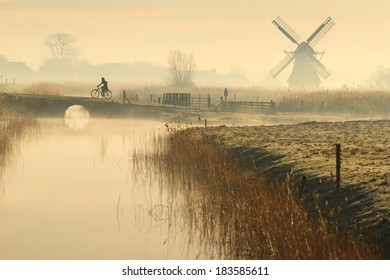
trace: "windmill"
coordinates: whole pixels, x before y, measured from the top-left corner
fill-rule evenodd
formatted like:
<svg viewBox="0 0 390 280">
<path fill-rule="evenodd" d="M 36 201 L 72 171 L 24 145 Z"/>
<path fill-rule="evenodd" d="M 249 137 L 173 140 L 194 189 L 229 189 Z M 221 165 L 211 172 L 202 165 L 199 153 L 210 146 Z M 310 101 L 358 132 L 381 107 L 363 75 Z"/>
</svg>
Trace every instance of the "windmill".
<svg viewBox="0 0 390 280">
<path fill-rule="evenodd" d="M 313 49 L 316 45 L 328 32 L 334 26 L 335 22 L 329 17 L 320 25 L 306 41 L 300 42 L 301 38 L 292 28 L 279 17 L 271 22 L 291 41 L 297 45 L 295 51 L 285 52 L 286 56 L 270 73 L 273 78 L 276 78 L 292 61 L 294 65 L 290 76 L 287 81 L 290 89 L 303 89 L 318 88 L 321 82 L 320 75 L 324 80 L 330 76 L 330 72 L 320 61 L 325 52 L 318 52 Z M 321 55 L 318 60 L 318 55 Z"/>
</svg>

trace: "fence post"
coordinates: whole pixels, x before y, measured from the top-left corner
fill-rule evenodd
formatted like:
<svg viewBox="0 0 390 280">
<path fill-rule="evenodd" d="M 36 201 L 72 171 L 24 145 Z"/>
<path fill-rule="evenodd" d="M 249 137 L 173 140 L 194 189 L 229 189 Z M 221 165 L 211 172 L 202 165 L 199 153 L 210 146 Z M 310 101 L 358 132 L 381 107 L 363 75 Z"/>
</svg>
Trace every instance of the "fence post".
<svg viewBox="0 0 390 280">
<path fill-rule="evenodd" d="M 208 105 L 208 109 L 210 109 L 211 105 L 211 99 L 209 93 L 207 98 L 209 99 L 207 99 Z"/>
<path fill-rule="evenodd" d="M 201 95 L 199 95 L 199 109 L 201 106 Z"/>
<path fill-rule="evenodd" d="M 340 189 L 341 173 L 340 171 L 341 167 L 341 144 L 335 144 L 336 146 L 336 188 L 339 189 Z"/>
<path fill-rule="evenodd" d="M 205 119 L 205 127 L 207 127 L 207 119 Z"/>
<path fill-rule="evenodd" d="M 130 101 L 127 96 L 125 91 L 123 91 L 123 104 L 127 103 L 126 102 L 126 100 L 129 105 L 130 103 Z"/>
<path fill-rule="evenodd" d="M 222 106 L 222 111 L 226 111 L 226 104 L 226 103 L 228 103 L 223 101 L 223 97 L 220 98 L 220 99 Z"/>
<path fill-rule="evenodd" d="M 271 112 L 273 115 L 276 111 L 275 101 L 274 103 L 272 99 L 270 102 Z"/>
</svg>

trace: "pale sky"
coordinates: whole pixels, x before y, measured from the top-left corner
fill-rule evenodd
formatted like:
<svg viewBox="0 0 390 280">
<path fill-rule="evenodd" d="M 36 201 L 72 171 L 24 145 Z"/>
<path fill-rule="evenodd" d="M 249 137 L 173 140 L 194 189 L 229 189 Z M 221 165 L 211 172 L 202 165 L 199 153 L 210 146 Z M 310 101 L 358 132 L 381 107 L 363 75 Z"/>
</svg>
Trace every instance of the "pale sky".
<svg viewBox="0 0 390 280">
<path fill-rule="evenodd" d="M 52 33 L 64 32 L 75 36 L 81 52 L 81 58 L 93 64 L 111 62 L 126 62 L 144 61 L 167 66 L 167 55 L 170 50 L 175 49 L 193 53 L 199 69 L 206 70 L 215 69 L 220 73 L 226 73 L 233 68 L 241 69 L 251 81 L 258 82 L 284 57 L 284 50 L 295 50 L 294 45 L 270 23 L 276 16 L 280 16 L 305 40 L 329 16 L 333 18 L 337 25 L 316 45 L 316 50 L 326 52 L 322 60 L 323 64 L 332 71 L 332 76 L 323 84 L 331 86 L 344 84 L 363 83 L 378 66 L 390 67 L 390 1 L 382 0 L 330 0 L 326 1 L 280 0 L 267 1 L 253 0 L 199 0 L 195 1 L 173 0 L 106 0 L 0 0 L 1 43 L 0 54 L 13 61 L 23 61 L 32 67 L 37 67 L 48 53 L 43 40 Z M 285 71 L 278 78 L 285 82 L 290 71 Z"/>
</svg>

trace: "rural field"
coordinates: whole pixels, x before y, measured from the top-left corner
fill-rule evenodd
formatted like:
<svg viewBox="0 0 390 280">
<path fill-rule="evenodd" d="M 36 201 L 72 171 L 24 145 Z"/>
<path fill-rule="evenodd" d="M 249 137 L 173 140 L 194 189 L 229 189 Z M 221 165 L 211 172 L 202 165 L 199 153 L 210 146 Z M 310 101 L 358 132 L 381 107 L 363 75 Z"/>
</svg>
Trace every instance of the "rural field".
<svg viewBox="0 0 390 280">
<path fill-rule="evenodd" d="M 121 104 L 119 89 L 115 92 L 118 98 L 112 101 L 96 100 L 100 107 L 95 118 L 97 122 L 120 122 L 123 130 L 131 129 L 135 121 L 142 125 L 145 119 L 158 121 L 168 132 L 164 137 L 150 135 L 145 139 L 152 139 L 152 153 L 146 148 L 134 148 L 132 156 L 136 166 L 140 166 L 147 171 L 132 170 L 132 174 L 147 172 L 146 178 L 153 180 L 161 175 L 161 192 L 168 193 L 169 201 L 179 203 L 184 199 L 183 205 L 179 206 L 179 220 L 184 220 L 185 228 L 175 230 L 187 232 L 188 244 L 195 247 L 193 258 L 219 259 L 374 259 L 389 258 L 390 231 L 389 188 L 389 174 L 390 158 L 388 154 L 390 137 L 390 122 L 387 118 L 389 95 L 384 92 L 327 91 L 300 93 L 276 92 L 259 88 L 246 89 L 240 88 L 235 89 L 244 100 L 276 100 L 276 114 L 261 114 L 246 112 L 223 112 L 217 110 L 220 88 L 199 88 L 186 90 L 210 96 L 214 102 L 211 108 L 189 107 L 156 104 L 152 97 L 169 90 L 154 86 L 137 88 L 133 86 L 127 92 L 140 92 L 135 95 L 129 94 L 130 104 Z M 24 90 L 29 95 L 7 94 L 21 97 L 10 99 L 4 95 L 3 107 L 9 111 L 3 114 L 2 135 L 14 135 L 12 139 L 23 138 L 21 133 L 10 133 L 24 122 L 22 131 L 35 126 L 35 117 L 43 121 L 48 117 L 47 112 L 58 113 L 61 107 L 51 105 L 49 96 L 55 96 L 59 102 L 72 102 L 59 86 L 47 86 L 48 103 L 41 94 L 39 103 L 33 96 L 38 93 L 43 85 L 37 85 L 32 92 Z M 341 187 L 336 189 L 335 144 L 341 144 Z M 75 90 L 82 97 L 89 87 L 76 85 Z M 20 116 L 33 112 L 36 116 L 30 115 L 31 124 Z M 12 161 L 5 156 L 3 162 Z M 342 107 L 339 100 L 348 105 Z M 15 108 L 18 113 L 10 114 Z M 125 125 L 131 119 L 131 126 Z M 304 175 L 307 180 L 302 184 Z"/>
<path fill-rule="evenodd" d="M 194 111 L 180 112 L 169 117 L 190 135 L 195 132 L 200 142 L 187 143 L 185 138 L 179 138 L 187 144 L 188 153 L 196 153 L 201 142 L 208 143 L 227 156 L 230 162 L 238 163 L 238 167 L 256 173 L 259 179 L 264 177 L 267 187 L 281 191 L 284 187 L 288 187 L 290 195 L 303 205 L 308 213 L 316 213 L 338 230 L 350 233 L 360 240 L 368 241 L 373 247 L 377 246 L 385 258 L 389 258 L 390 245 L 389 172 L 390 158 L 388 154 L 390 135 L 390 122 L 386 116 L 388 108 L 387 97 L 385 93 L 371 93 L 343 92 L 322 94 L 317 92 L 318 96 L 308 92 L 306 109 L 302 110 L 296 98 L 282 99 L 283 109 L 276 114 L 259 115 L 255 114 L 219 113 L 207 111 Z M 336 144 L 341 144 L 341 186 L 337 190 L 336 183 Z M 318 112 L 319 107 L 314 105 L 327 98 L 333 112 Z M 342 99 L 349 107 L 338 104 L 336 98 Z M 302 187 L 302 180 L 304 175 L 307 179 Z M 197 176 L 214 176 L 205 173 Z M 205 184 L 214 185 L 213 181 Z M 208 128 L 200 128 L 206 124 Z"/>
<path fill-rule="evenodd" d="M 303 190 L 302 199 L 309 209 L 315 207 L 317 202 L 324 211 L 333 210 L 330 218 L 343 228 L 350 229 L 357 232 L 368 239 L 377 238 L 384 244 L 388 254 L 390 239 L 390 211 L 389 207 L 390 191 L 388 187 L 390 159 L 388 152 L 390 138 L 390 121 L 377 121 L 319 122 L 310 122 L 293 125 L 281 125 L 242 127 L 210 127 L 201 131 L 203 135 L 219 148 L 229 151 L 230 158 L 248 168 L 254 168 L 266 177 L 283 181 L 288 180 L 296 195 L 301 184 L 302 176 L 306 176 L 307 180 Z M 336 170 L 335 166 L 336 160 L 335 144 L 341 144 L 341 188 L 336 190 L 335 179 Z"/>
</svg>

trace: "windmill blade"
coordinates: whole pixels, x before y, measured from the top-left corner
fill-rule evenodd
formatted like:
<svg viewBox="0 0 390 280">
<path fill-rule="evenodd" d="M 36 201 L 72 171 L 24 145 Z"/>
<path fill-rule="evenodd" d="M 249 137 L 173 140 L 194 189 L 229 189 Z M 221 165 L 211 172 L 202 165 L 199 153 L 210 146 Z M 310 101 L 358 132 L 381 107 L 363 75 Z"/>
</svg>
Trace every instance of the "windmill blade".
<svg viewBox="0 0 390 280">
<path fill-rule="evenodd" d="M 279 30 L 295 44 L 299 44 L 298 42 L 301 38 L 285 21 L 278 16 L 272 22 Z"/>
<path fill-rule="evenodd" d="M 275 67 L 270 71 L 270 75 L 274 78 L 280 73 L 294 60 L 295 56 L 296 55 L 291 54 L 287 54 L 287 56 Z"/>
<path fill-rule="evenodd" d="M 309 58 L 313 60 L 316 66 L 316 69 L 318 73 L 323 79 L 327 79 L 331 74 L 331 73 L 316 57 L 311 55 L 308 55 Z"/>
<path fill-rule="evenodd" d="M 311 47 L 314 47 L 330 30 L 335 24 L 335 23 L 329 16 L 314 32 L 306 41 Z"/>
</svg>

